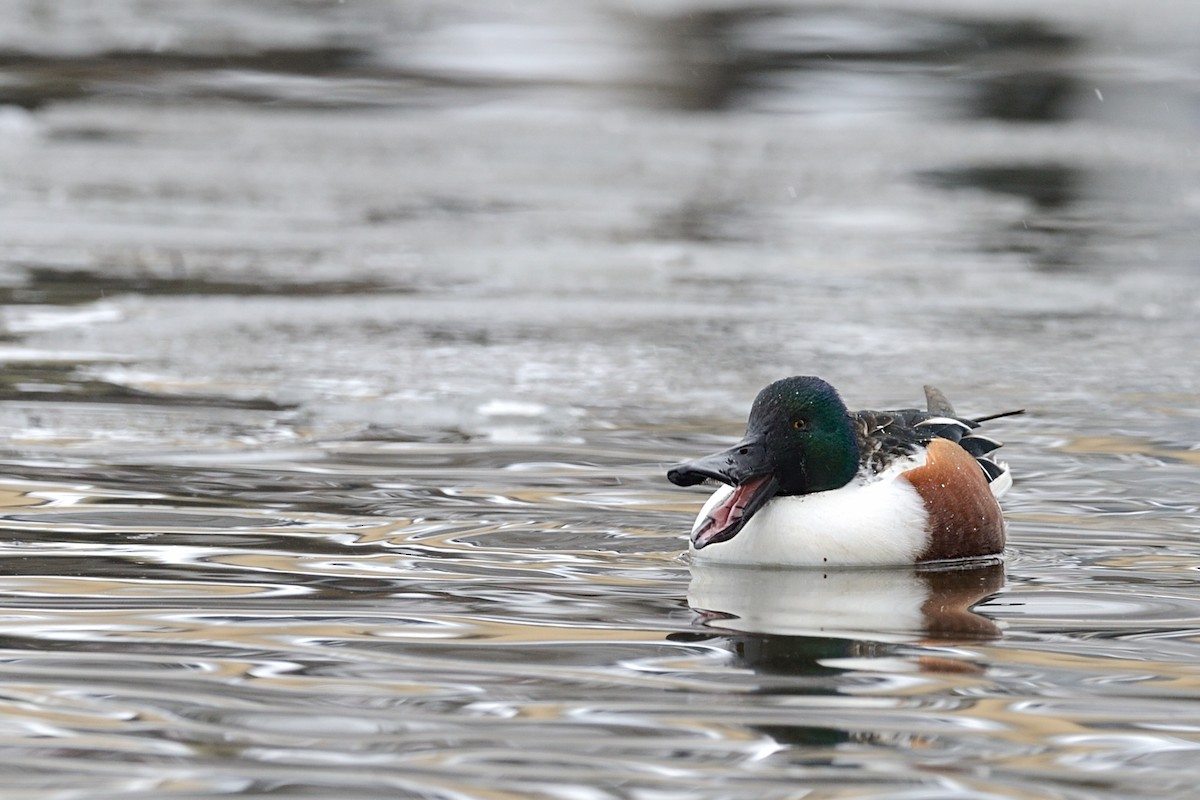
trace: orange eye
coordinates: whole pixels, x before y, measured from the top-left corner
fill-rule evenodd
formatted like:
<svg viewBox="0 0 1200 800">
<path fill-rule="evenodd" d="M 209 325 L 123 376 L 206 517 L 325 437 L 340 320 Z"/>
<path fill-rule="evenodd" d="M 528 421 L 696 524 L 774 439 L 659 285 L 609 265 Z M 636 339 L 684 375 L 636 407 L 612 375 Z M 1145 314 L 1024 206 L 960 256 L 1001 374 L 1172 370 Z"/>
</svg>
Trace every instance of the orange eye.
<svg viewBox="0 0 1200 800">
<path fill-rule="evenodd" d="M 807 420 L 803 419 L 796 419 L 793 423 L 793 427 L 797 430 L 806 430 L 808 426 Z"/>
</svg>

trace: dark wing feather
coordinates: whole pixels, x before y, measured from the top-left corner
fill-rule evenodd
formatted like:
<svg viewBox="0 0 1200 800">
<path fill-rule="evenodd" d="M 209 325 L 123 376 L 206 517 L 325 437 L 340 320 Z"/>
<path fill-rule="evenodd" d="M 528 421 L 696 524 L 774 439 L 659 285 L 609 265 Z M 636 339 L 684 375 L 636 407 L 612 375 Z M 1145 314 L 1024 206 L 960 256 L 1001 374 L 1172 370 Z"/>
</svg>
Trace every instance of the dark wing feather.
<svg viewBox="0 0 1200 800">
<path fill-rule="evenodd" d="M 986 457 L 976 459 L 987 476 L 989 483 L 999 477 L 1005 471 L 996 462 Z"/>
<path fill-rule="evenodd" d="M 885 411 L 863 410 L 851 414 L 860 450 L 862 466 L 878 474 L 896 459 L 911 455 L 936 438 L 943 438 L 957 443 L 975 458 L 990 482 L 1004 472 L 988 455 L 1001 446 L 1000 442 L 976 432 L 980 422 L 956 416 L 952 406 L 942 393 L 933 386 L 925 386 L 928 410 L 908 409 Z"/>
</svg>

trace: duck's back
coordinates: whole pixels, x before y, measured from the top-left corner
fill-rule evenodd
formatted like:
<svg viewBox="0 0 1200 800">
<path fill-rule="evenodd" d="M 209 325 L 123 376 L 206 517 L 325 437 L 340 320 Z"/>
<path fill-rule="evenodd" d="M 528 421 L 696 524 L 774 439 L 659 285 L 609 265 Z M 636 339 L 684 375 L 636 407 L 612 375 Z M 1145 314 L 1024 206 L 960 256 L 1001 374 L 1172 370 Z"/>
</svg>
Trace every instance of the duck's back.
<svg viewBox="0 0 1200 800">
<path fill-rule="evenodd" d="M 1007 466 L 992 457 L 992 453 L 1001 446 L 1000 442 L 979 432 L 980 421 L 959 417 L 941 392 L 928 384 L 925 389 L 928 406 L 926 410 L 906 409 L 884 411 L 864 410 L 851 413 L 862 462 L 861 469 L 864 474 L 881 474 L 898 461 L 923 453 L 935 440 L 942 439 L 957 444 L 973 458 L 983 472 L 993 495 L 997 498 L 1011 487 L 1011 478 Z M 1022 413 L 1022 411 L 1012 411 L 990 416 L 985 419 Z"/>
</svg>

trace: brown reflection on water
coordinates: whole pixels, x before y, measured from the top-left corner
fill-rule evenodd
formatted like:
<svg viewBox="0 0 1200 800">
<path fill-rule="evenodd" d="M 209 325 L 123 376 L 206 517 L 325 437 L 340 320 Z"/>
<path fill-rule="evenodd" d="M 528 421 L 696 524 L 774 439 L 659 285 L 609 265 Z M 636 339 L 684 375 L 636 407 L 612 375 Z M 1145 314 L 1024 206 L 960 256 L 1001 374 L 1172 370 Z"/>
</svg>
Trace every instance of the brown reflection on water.
<svg viewBox="0 0 1200 800">
<path fill-rule="evenodd" d="M 8 576 L 3 579 L 3 591 L 16 597 L 38 597 L 58 599 L 74 598 L 79 600 L 117 598 L 124 600 L 145 599 L 172 600 L 206 598 L 205 602 L 231 598 L 262 597 L 296 594 L 300 591 L 248 582 L 243 584 L 203 582 L 191 583 L 179 580 L 163 581 L 140 580 L 135 578 L 124 580 L 108 580 L 90 577 L 28 576 Z"/>
<path fill-rule="evenodd" d="M 19 508 L 28 508 L 43 505 L 48 502 L 45 498 L 39 497 L 32 494 L 30 485 L 20 483 L 2 482 L 0 486 L 0 509 Z"/>
<path fill-rule="evenodd" d="M 1107 436 L 1083 436 L 1075 437 L 1058 448 L 1064 452 L 1075 454 L 1095 455 L 1102 454 L 1129 455 L 1142 455 L 1169 461 L 1200 465 L 1200 450 L 1183 447 L 1168 447 L 1135 437 L 1109 435 Z"/>
</svg>

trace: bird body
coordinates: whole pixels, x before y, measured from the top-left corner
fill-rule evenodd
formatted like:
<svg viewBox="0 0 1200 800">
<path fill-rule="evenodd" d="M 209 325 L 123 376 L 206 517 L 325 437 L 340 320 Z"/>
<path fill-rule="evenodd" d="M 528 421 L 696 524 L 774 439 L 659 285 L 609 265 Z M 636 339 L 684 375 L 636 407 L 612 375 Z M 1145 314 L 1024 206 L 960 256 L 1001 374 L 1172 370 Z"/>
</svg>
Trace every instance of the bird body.
<svg viewBox="0 0 1200 800">
<path fill-rule="evenodd" d="M 692 529 L 691 558 L 703 562 L 766 566 L 881 566 L 999 556 L 1005 545 L 1005 528 L 997 497 L 1012 485 L 1008 467 L 990 456 L 1001 444 L 976 432 L 980 421 L 958 417 L 939 390 L 926 386 L 927 409 L 849 412 L 832 386 L 817 378 L 804 376 L 780 380 L 765 388 L 754 401 L 744 440 L 728 450 L 674 467 L 667 475 L 672 482 L 687 486 L 712 478 L 724 483 L 703 506 Z"/>
</svg>

